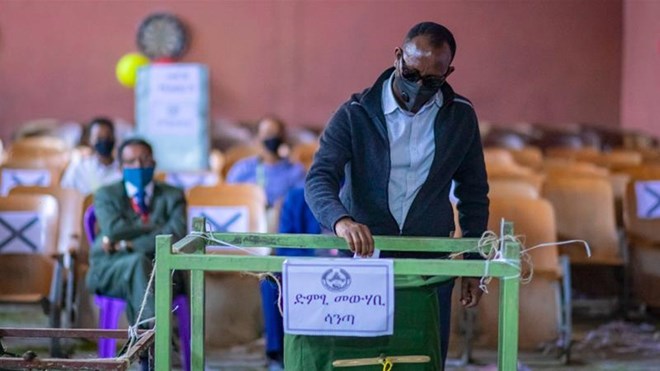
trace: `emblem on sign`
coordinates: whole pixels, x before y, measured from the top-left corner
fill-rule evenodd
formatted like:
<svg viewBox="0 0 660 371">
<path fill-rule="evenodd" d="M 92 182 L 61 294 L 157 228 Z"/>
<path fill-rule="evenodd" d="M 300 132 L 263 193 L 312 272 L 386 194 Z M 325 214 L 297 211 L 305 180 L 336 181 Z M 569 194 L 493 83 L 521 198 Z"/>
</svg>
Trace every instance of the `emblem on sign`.
<svg viewBox="0 0 660 371">
<path fill-rule="evenodd" d="M 334 292 L 338 292 L 346 290 L 350 286 L 351 282 L 351 277 L 349 273 L 345 270 L 340 268 L 331 268 L 326 271 L 322 276 L 321 281 L 322 285 L 327 289 Z"/>
</svg>

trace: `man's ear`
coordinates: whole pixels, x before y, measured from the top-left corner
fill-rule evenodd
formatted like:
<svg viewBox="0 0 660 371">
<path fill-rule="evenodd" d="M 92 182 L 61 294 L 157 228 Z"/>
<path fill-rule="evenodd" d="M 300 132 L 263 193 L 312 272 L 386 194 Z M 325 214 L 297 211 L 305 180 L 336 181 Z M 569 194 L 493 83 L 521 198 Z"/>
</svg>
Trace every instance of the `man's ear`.
<svg viewBox="0 0 660 371">
<path fill-rule="evenodd" d="M 445 79 L 454 72 L 455 68 L 454 66 L 449 66 L 447 73 L 445 75 Z"/>
<path fill-rule="evenodd" d="M 402 53 L 402 49 L 400 47 L 396 47 L 394 51 L 395 59 L 393 64 L 395 68 L 396 66 L 396 64 Z"/>
</svg>

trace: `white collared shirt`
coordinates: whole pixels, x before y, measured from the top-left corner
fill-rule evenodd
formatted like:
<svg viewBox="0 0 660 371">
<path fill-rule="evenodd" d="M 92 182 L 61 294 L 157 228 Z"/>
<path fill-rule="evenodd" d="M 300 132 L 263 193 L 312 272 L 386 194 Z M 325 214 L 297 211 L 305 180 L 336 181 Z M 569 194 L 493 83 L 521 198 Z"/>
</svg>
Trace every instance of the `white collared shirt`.
<svg viewBox="0 0 660 371">
<path fill-rule="evenodd" d="M 75 158 L 67 168 L 60 183 L 63 188 L 73 188 L 78 190 L 81 194 L 85 195 L 93 193 L 100 187 L 117 181 L 121 179 L 122 175 L 116 160 L 109 165 L 106 165 L 100 162 L 97 156 L 91 155 L 79 158 Z"/>
<path fill-rule="evenodd" d="M 389 209 L 402 230 L 408 212 L 417 194 L 426 180 L 434 158 L 435 148 L 434 121 L 443 101 L 441 90 L 415 114 L 401 108 L 395 98 L 392 88 L 394 74 L 384 83 L 382 91 L 382 107 L 386 122 L 389 141 L 391 166 L 388 188 Z"/>
<path fill-rule="evenodd" d="M 154 182 L 152 180 L 145 188 L 145 202 L 146 206 L 151 204 L 151 199 L 153 195 L 154 186 Z M 126 182 L 124 182 L 126 192 L 129 198 L 130 199 L 131 199 L 137 194 L 138 190 L 133 184 Z"/>
</svg>

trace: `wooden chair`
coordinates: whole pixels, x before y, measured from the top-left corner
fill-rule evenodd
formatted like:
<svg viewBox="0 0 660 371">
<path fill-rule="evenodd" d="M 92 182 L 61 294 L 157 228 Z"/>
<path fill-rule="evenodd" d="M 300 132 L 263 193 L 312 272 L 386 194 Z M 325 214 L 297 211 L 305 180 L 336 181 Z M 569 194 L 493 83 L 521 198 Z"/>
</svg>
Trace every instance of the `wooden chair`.
<svg viewBox="0 0 660 371">
<path fill-rule="evenodd" d="M 206 311 L 213 314 L 217 321 L 206 321 L 206 346 L 226 347 L 249 342 L 262 335 L 262 312 L 258 281 L 253 277 L 234 273 L 206 272 Z M 250 184 L 223 184 L 212 187 L 194 187 L 188 191 L 188 218 L 200 216 L 206 207 L 221 208 L 241 208 L 248 213 L 247 223 L 231 223 L 235 216 L 228 218 L 220 218 L 210 210 L 208 216 L 216 220 L 208 220 L 214 231 L 259 232 L 267 232 L 266 211 L 266 196 L 260 187 Z M 246 255 L 246 251 L 226 248 L 208 251 L 214 253 Z M 250 251 L 261 254 L 269 254 L 271 249 L 251 249 Z M 230 209 L 231 213 L 239 214 L 240 209 Z M 245 229 L 235 229 L 241 226 Z M 241 301 L 235 301 L 238 296 Z"/>
<path fill-rule="evenodd" d="M 261 150 L 258 145 L 250 144 L 240 144 L 232 147 L 228 149 L 225 153 L 225 159 L 224 166 L 222 172 L 222 178 L 226 179 L 228 173 L 231 168 L 237 161 L 241 159 L 259 154 Z"/>
<path fill-rule="evenodd" d="M 67 256 L 58 252 L 58 221 L 59 209 L 57 200 L 53 196 L 43 195 L 15 194 L 0 198 L 0 233 L 1 237 L 0 248 L 0 269 L 3 273 L 3 284 L 0 290 L 0 303 L 27 304 L 41 304 L 49 319 L 49 325 L 54 328 L 61 327 L 61 310 L 64 296 L 63 273 L 63 263 Z M 51 355 L 62 355 L 58 339 L 51 341 Z"/>
<path fill-rule="evenodd" d="M 302 163 L 308 171 L 313 162 L 314 156 L 319 147 L 318 141 L 313 141 L 315 142 L 300 143 L 294 146 L 292 149 L 290 157 L 291 161 Z"/>
<path fill-rule="evenodd" d="M 570 256 L 572 264 L 622 265 L 624 261 L 620 243 L 617 234 L 614 207 L 614 196 L 611 184 L 606 178 L 594 177 L 548 177 L 544 185 L 542 195 L 552 203 L 556 212 L 557 228 L 560 240 L 577 239 L 584 239 L 590 244 L 592 256 L 588 259 L 583 248 L 562 247 L 563 252 Z"/>
<path fill-rule="evenodd" d="M 519 348 L 526 350 L 537 350 L 544 345 L 562 343 L 559 362 L 564 362 L 568 360 L 571 333 L 570 272 L 567 259 L 559 258 L 557 246 L 551 246 L 534 249 L 528 252 L 532 262 L 534 275 L 530 283 L 520 286 L 520 329 Z M 488 229 L 499 233 L 501 218 L 514 222 L 515 231 L 527 248 L 543 243 L 556 243 L 556 228 L 553 206 L 545 199 L 516 196 L 490 196 L 490 215 Z M 493 349 L 497 347 L 498 337 L 498 315 L 499 281 L 493 280 L 488 286 L 489 294 L 484 294 L 478 308 L 466 311 L 457 303 L 461 293 L 459 287 L 455 288 L 452 311 L 453 331 L 455 335 L 471 336 L 475 339 L 465 341 L 464 363 L 469 362 L 472 345 Z M 530 266 L 523 263 L 523 271 L 526 276 L 530 272 Z M 476 318 L 476 326 L 469 324 L 471 317 Z M 462 340 L 458 337 L 454 342 Z"/>
<path fill-rule="evenodd" d="M 87 254 L 82 254 L 80 247 L 80 242 L 82 234 L 80 222 L 82 218 L 82 207 L 83 197 L 78 191 L 54 186 L 45 187 L 33 186 L 17 186 L 10 191 L 10 195 L 51 195 L 58 201 L 58 211 L 59 227 L 57 247 L 57 252 L 63 256 L 72 257 L 63 261 L 63 267 L 65 279 L 63 284 L 65 285 L 64 294 L 64 316 L 63 327 L 71 327 L 78 312 L 75 290 L 79 283 L 80 264 L 87 265 Z"/>
<path fill-rule="evenodd" d="M 549 246 L 528 251 L 533 267 L 533 278 L 529 284 L 521 286 L 520 303 L 520 348 L 528 350 L 539 349 L 540 345 L 554 342 L 561 336 L 565 345 L 570 341 L 570 323 L 566 311 L 568 307 L 562 304 L 570 299 L 570 293 L 562 293 L 562 281 L 564 273 L 560 265 L 558 250 L 556 246 Z M 556 242 L 555 214 L 552 206 L 547 200 L 515 197 L 491 197 L 489 225 L 489 230 L 498 231 L 501 219 L 513 221 L 516 234 L 520 236 L 527 248 L 538 244 Z M 497 343 L 498 307 L 499 289 L 498 281 L 494 280 L 488 287 L 489 294 L 483 296 L 477 317 L 482 329 L 478 343 L 486 344 L 491 347 L 495 347 Z M 529 274 L 530 266 L 523 265 L 523 275 Z"/>
<path fill-rule="evenodd" d="M 59 227 L 58 252 L 77 252 L 79 248 L 79 240 L 82 236 L 82 232 L 80 222 L 82 215 L 83 196 L 77 190 L 55 186 L 39 187 L 41 186 L 18 186 L 10 190 L 9 195 L 20 194 L 34 194 L 51 195 L 57 200 L 59 207 Z"/>
<path fill-rule="evenodd" d="M 644 169 L 639 169 L 639 173 L 633 177 L 628 185 L 624 201 L 624 218 L 626 234 L 630 253 L 630 269 L 632 284 L 632 293 L 637 301 L 656 308 L 660 307 L 660 269 L 660 225 L 660 186 L 660 167 L 648 167 Z M 646 182 L 656 182 L 655 184 Z"/>
<path fill-rule="evenodd" d="M 576 294 L 576 298 L 573 302 L 574 309 L 589 313 L 612 313 L 619 309 L 625 309 L 628 304 L 628 292 L 630 288 L 626 271 L 627 253 L 625 246 L 616 226 L 615 203 L 612 187 L 608 179 L 599 177 L 548 177 L 544 185 L 542 196 L 548 199 L 554 206 L 559 240 L 584 240 L 588 242 L 591 250 L 591 257 L 588 257 L 582 244 L 578 243 L 560 246 L 560 252 L 570 258 L 571 274 L 574 279 L 572 289 Z"/>
</svg>

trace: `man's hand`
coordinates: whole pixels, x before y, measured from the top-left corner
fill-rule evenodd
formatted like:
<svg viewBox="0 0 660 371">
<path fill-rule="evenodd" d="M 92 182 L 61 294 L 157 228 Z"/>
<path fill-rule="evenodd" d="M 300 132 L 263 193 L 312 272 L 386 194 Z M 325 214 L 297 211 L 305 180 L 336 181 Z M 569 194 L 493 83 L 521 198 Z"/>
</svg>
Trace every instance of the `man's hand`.
<svg viewBox="0 0 660 371">
<path fill-rule="evenodd" d="M 344 238 L 349 246 L 350 250 L 357 254 L 359 256 L 368 257 L 372 256 L 374 249 L 374 243 L 373 238 L 369 229 L 366 225 L 361 224 L 354 221 L 348 217 L 346 217 L 339 220 L 335 225 L 335 232 L 337 236 Z"/>
<path fill-rule="evenodd" d="M 105 235 L 102 239 L 102 247 L 104 251 L 108 254 L 111 254 L 117 251 L 117 247 L 115 243 L 111 242 L 109 238 Z"/>
<path fill-rule="evenodd" d="M 462 277 L 461 282 L 461 296 L 460 301 L 463 306 L 467 308 L 475 307 L 478 303 L 483 293 L 479 286 L 480 282 L 480 278 L 468 277 Z"/>
</svg>

